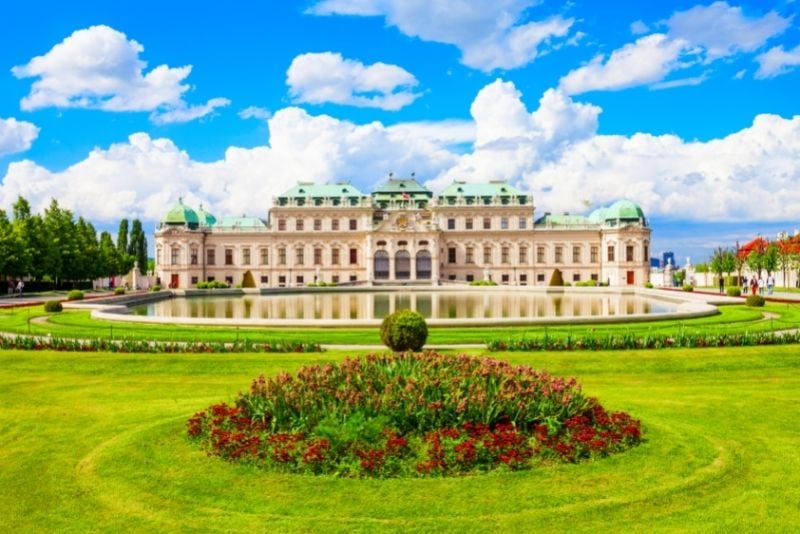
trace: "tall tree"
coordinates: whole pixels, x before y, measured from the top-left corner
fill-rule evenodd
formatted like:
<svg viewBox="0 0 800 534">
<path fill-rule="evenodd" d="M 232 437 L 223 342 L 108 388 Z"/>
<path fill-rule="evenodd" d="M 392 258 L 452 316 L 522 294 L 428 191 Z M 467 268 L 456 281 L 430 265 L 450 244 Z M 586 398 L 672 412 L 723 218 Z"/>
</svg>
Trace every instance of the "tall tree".
<svg viewBox="0 0 800 534">
<path fill-rule="evenodd" d="M 119 255 L 119 261 L 118 268 L 121 270 L 116 274 L 125 274 L 129 272 L 133 266 L 134 260 L 133 256 L 129 254 L 129 221 L 123 218 L 120 222 L 117 237 L 117 247 Z"/>
<path fill-rule="evenodd" d="M 147 242 L 146 237 L 139 219 L 134 219 L 132 222 L 130 236 L 130 241 L 128 251 L 129 256 L 133 257 L 141 274 L 146 274 L 147 268 Z"/>
<path fill-rule="evenodd" d="M 764 253 L 764 268 L 767 272 L 769 276 L 776 272 L 779 266 L 780 259 L 779 257 L 780 253 L 778 244 L 774 242 L 770 242 Z"/>
<path fill-rule="evenodd" d="M 113 241 L 110 233 L 105 231 L 101 234 L 99 246 L 99 257 L 98 266 L 99 276 L 104 277 L 112 277 L 120 272 L 119 262 L 120 262 L 119 252 Z"/>
</svg>

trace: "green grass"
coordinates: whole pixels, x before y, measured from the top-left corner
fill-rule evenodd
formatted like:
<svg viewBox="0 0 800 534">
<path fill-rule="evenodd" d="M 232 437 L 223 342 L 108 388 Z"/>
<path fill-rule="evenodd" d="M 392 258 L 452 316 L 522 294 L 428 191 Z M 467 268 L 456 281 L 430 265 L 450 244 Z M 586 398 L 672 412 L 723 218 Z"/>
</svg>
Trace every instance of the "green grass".
<svg viewBox="0 0 800 534">
<path fill-rule="evenodd" d="M 242 327 L 238 328 L 204 327 L 184 325 L 148 324 L 93 320 L 87 311 L 67 311 L 46 317 L 46 323 L 39 323 L 37 319 L 46 315 L 39 306 L 12 310 L 0 310 L 0 331 L 39 334 L 81 338 L 106 337 L 172 341 L 195 341 L 200 330 L 205 341 L 231 341 L 244 338 L 254 341 L 311 341 L 328 344 L 381 344 L 377 328 L 297 328 L 287 329 Z M 483 343 L 492 339 L 506 339 L 518 337 L 585 335 L 599 336 L 624 333 L 653 334 L 670 334 L 680 332 L 726 333 L 794 328 L 800 327 L 800 305 L 769 303 L 763 308 L 755 309 L 740 305 L 721 307 L 718 315 L 696 319 L 653 321 L 639 323 L 584 325 L 564 325 L 525 327 L 430 327 L 428 343 L 436 344 L 457 343 Z M 763 320 L 763 311 L 778 315 L 777 319 Z"/>
<path fill-rule="evenodd" d="M 513 353 L 500 357 L 580 378 L 586 392 L 599 397 L 609 409 L 625 410 L 644 421 L 647 441 L 632 451 L 594 463 L 540 467 L 529 471 L 445 479 L 401 480 L 356 480 L 266 473 L 251 466 L 228 464 L 205 456 L 184 439 L 184 422 L 193 412 L 221 400 L 230 400 L 260 372 L 294 371 L 302 364 L 342 359 L 344 352 L 298 355 L 120 355 L 0 351 L 0 502 L 4 531 L 173 531 L 177 530 L 364 531 L 389 530 L 462 531 L 628 531 L 790 531 L 800 524 L 800 460 L 797 422 L 800 418 L 800 361 L 796 346 L 725 349 L 560 353 Z"/>
</svg>

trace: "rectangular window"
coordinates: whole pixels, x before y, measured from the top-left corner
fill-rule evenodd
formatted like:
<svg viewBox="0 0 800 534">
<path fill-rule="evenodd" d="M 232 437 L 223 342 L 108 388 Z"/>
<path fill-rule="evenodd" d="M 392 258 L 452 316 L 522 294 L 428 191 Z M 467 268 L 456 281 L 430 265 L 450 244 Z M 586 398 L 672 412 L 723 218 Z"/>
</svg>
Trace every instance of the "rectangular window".
<svg viewBox="0 0 800 534">
<path fill-rule="evenodd" d="M 643 260 L 644 262 L 648 262 L 649 260 L 649 248 L 647 244 L 646 243 L 643 247 Z"/>
<path fill-rule="evenodd" d="M 278 257 L 279 255 L 278 261 L 279 265 L 286 265 L 287 263 L 286 252 L 286 248 L 282 247 L 278 249 Z"/>
<path fill-rule="evenodd" d="M 284 219 L 279 219 L 278 222 L 278 231 L 286 231 L 286 220 Z"/>
<path fill-rule="evenodd" d="M 626 261 L 630 262 L 634 261 L 634 247 L 631 245 L 627 245 L 626 248 Z"/>
<path fill-rule="evenodd" d="M 322 249 L 320 248 L 315 248 L 314 251 L 314 265 L 322 265 Z"/>
<path fill-rule="evenodd" d="M 322 220 L 320 219 L 314 219 L 313 225 L 314 229 L 314 231 L 318 231 L 317 232 L 322 230 Z"/>
<path fill-rule="evenodd" d="M 338 231 L 339 229 L 339 221 L 338 219 L 335 219 L 331 220 L 331 227 L 332 231 Z"/>
<path fill-rule="evenodd" d="M 474 275 L 472 274 L 467 274 L 466 277 L 466 282 L 473 282 L 474 280 Z"/>
<path fill-rule="evenodd" d="M 474 248 L 472 247 L 466 247 L 466 254 L 465 263 L 469 264 L 473 264 L 474 262 Z"/>
<path fill-rule="evenodd" d="M 331 251 L 331 264 L 334 265 L 339 265 L 340 263 L 340 252 L 339 248 L 333 248 Z"/>
<path fill-rule="evenodd" d="M 590 275 L 590 279 L 594 281 L 598 281 L 599 277 L 598 274 L 595 273 Z"/>
<path fill-rule="evenodd" d="M 538 248 L 537 246 L 537 260 L 536 258 L 537 263 L 544 263 L 545 259 L 545 249 L 543 246 L 539 246 Z"/>
<path fill-rule="evenodd" d="M 295 224 L 296 231 L 303 231 L 304 229 L 304 220 L 302 219 L 296 219 Z"/>
<path fill-rule="evenodd" d="M 349 230 L 354 231 L 358 229 L 358 223 L 357 219 L 349 219 Z"/>
<path fill-rule="evenodd" d="M 456 249 L 455 247 L 451 247 L 449 248 L 448 249 L 448 263 L 452 264 L 456 263 Z"/>
<path fill-rule="evenodd" d="M 226 276 L 225 279 L 226 284 L 230 287 L 233 283 L 233 277 L 231 276 Z"/>
<path fill-rule="evenodd" d="M 190 261 L 191 265 L 197 265 L 198 263 L 198 250 L 195 246 L 191 248 Z"/>
<path fill-rule="evenodd" d="M 563 247 L 561 246 L 556 246 L 555 249 L 555 262 L 558 263 L 562 263 L 563 261 Z"/>
<path fill-rule="evenodd" d="M 260 276 L 260 282 L 262 285 L 266 285 L 269 283 L 269 279 L 268 276 L 267 276 L 264 275 Z"/>
<path fill-rule="evenodd" d="M 296 278 L 296 282 L 297 286 L 302 286 L 304 283 L 304 276 L 302 275 L 297 275 Z"/>
<path fill-rule="evenodd" d="M 179 248 L 172 248 L 171 251 L 171 265 L 178 265 L 180 252 Z"/>
<path fill-rule="evenodd" d="M 572 262 L 575 263 L 581 263 L 581 251 L 580 247 L 576 246 L 572 246 Z"/>
<path fill-rule="evenodd" d="M 506 284 L 510 283 L 509 282 L 509 275 L 507 274 L 502 274 L 501 277 L 501 283 Z"/>
<path fill-rule="evenodd" d="M 501 248 L 501 263 L 506 264 L 510 263 L 509 262 L 509 248 L 508 246 L 504 246 L 502 247 Z"/>
<path fill-rule="evenodd" d="M 471 218 L 467 218 L 465 221 L 465 226 L 467 230 L 473 230 L 473 219 Z"/>
<path fill-rule="evenodd" d="M 447 229 L 450 230 L 455 230 L 456 222 L 454 218 L 450 218 L 448 219 L 447 220 Z"/>
<path fill-rule="evenodd" d="M 449 274 L 448 276 L 448 280 L 451 281 L 455 281 L 456 279 L 456 275 L 454 274 Z"/>
<path fill-rule="evenodd" d="M 191 283 L 192 285 L 196 285 L 198 282 L 198 277 L 196 276 L 192 276 L 191 279 Z"/>
<path fill-rule="evenodd" d="M 233 265 L 233 249 L 229 248 L 225 248 L 225 265 Z"/>
<path fill-rule="evenodd" d="M 263 265 L 268 265 L 269 248 L 260 248 L 260 264 Z"/>
<path fill-rule="evenodd" d="M 598 247 L 596 246 L 592 246 L 590 250 L 590 259 L 591 263 L 597 263 L 598 261 Z"/>
<path fill-rule="evenodd" d="M 508 217 L 502 217 L 500 226 L 502 230 L 507 230 L 509 226 L 509 221 Z"/>
<path fill-rule="evenodd" d="M 522 264 L 527 264 L 528 260 L 527 259 L 527 247 L 523 246 L 519 246 L 519 263 Z"/>
<path fill-rule="evenodd" d="M 299 246 L 296 250 L 296 254 L 295 265 L 299 266 L 304 264 L 304 248 L 300 247 Z"/>
<path fill-rule="evenodd" d="M 281 287 L 285 287 L 286 285 L 286 276 L 284 275 L 280 275 L 278 280 L 280 288 Z"/>
<path fill-rule="evenodd" d="M 339 280 L 339 276 L 337 275 L 333 275 L 332 278 L 332 283 L 337 284 L 338 284 Z"/>
<path fill-rule="evenodd" d="M 520 217 L 519 216 L 518 227 L 521 231 L 527 228 L 527 219 L 524 216 Z"/>
<path fill-rule="evenodd" d="M 486 246 L 483 250 L 483 262 L 486 266 L 487 265 L 491 264 L 492 256 L 492 254 L 491 247 Z"/>
<path fill-rule="evenodd" d="M 250 265 L 251 259 L 251 249 L 249 248 L 246 248 L 242 249 L 242 264 L 245 265 Z"/>
<path fill-rule="evenodd" d="M 487 230 L 491 229 L 491 218 L 487 218 L 489 217 L 483 219 L 483 229 Z"/>
<path fill-rule="evenodd" d="M 207 265 L 215 265 L 215 249 L 207 249 L 207 262 L 206 260 Z"/>
<path fill-rule="evenodd" d="M 580 282 L 581 278 L 581 277 L 580 273 L 573 273 L 573 282 Z"/>
<path fill-rule="evenodd" d="M 611 262 L 615 261 L 615 249 L 614 245 L 610 245 L 608 246 L 607 255 L 607 261 Z"/>
<path fill-rule="evenodd" d="M 520 285 L 527 285 L 527 274 L 520 274 Z"/>
<path fill-rule="evenodd" d="M 545 280 L 545 274 L 541 273 L 538 273 L 537 276 L 537 282 L 544 282 Z"/>
<path fill-rule="evenodd" d="M 352 282 L 356 282 L 357 280 L 357 275 L 350 275 L 349 277 L 349 281 Z"/>
<path fill-rule="evenodd" d="M 354 265 L 358 263 L 358 250 L 355 248 L 350 248 L 349 251 L 349 264 Z"/>
</svg>

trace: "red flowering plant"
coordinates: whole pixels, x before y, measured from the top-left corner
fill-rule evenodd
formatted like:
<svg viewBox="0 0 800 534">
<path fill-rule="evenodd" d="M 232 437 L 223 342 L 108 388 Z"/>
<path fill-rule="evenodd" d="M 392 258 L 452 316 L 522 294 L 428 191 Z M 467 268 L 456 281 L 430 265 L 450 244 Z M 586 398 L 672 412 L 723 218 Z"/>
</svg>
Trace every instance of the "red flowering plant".
<svg viewBox="0 0 800 534">
<path fill-rule="evenodd" d="M 282 471 L 362 477 L 423 476 L 460 474 L 497 468 L 527 469 L 537 460 L 577 462 L 624 451 L 642 440 L 641 422 L 622 412 L 608 413 L 596 400 L 584 396 L 577 382 L 495 359 L 445 355 L 429 352 L 379 355 L 345 359 L 342 363 L 306 366 L 294 376 L 284 373 L 273 378 L 257 377 L 246 394 L 241 392 L 233 404 L 218 404 L 194 415 L 187 423 L 187 434 L 210 454 L 231 461 L 247 461 Z"/>
</svg>

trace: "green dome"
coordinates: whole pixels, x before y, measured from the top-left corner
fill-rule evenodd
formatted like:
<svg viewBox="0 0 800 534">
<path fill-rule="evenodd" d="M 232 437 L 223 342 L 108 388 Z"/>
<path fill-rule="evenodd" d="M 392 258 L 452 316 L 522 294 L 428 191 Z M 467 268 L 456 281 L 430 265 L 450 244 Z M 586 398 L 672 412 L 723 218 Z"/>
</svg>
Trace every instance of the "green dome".
<svg viewBox="0 0 800 534">
<path fill-rule="evenodd" d="M 200 225 L 208 227 L 213 226 L 217 221 L 216 217 L 212 214 L 204 210 L 202 203 L 199 208 L 196 213 L 197 213 L 198 220 Z"/>
<path fill-rule="evenodd" d="M 199 223 L 198 215 L 193 209 L 183 204 L 182 199 L 180 197 L 178 203 L 172 207 L 165 217 L 162 222 L 169 225 L 182 225 L 197 226 Z"/>
<path fill-rule="evenodd" d="M 587 218 L 589 222 L 595 224 L 599 224 L 603 222 L 606 218 L 607 208 L 602 207 L 596 209 L 589 214 Z"/>
<path fill-rule="evenodd" d="M 641 220 L 645 220 L 645 216 L 640 206 L 629 200 L 619 200 L 607 208 L 604 216 L 605 220 L 637 221 Z"/>
</svg>

